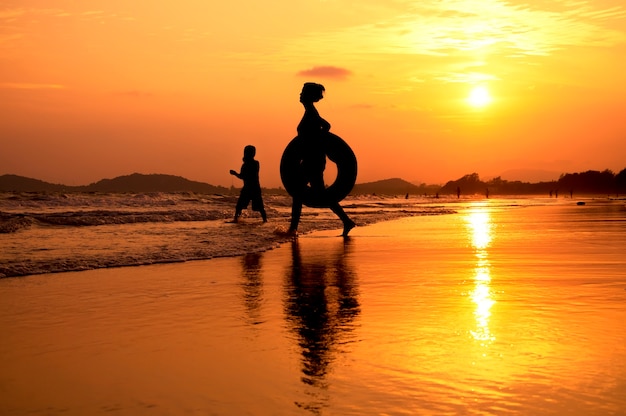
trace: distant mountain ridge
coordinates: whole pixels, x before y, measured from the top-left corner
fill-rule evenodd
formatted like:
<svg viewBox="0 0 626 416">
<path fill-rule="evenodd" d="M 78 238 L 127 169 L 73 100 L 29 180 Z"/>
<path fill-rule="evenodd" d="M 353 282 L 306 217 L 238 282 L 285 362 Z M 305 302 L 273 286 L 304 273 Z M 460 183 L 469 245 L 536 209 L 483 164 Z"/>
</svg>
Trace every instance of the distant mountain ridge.
<svg viewBox="0 0 626 416">
<path fill-rule="evenodd" d="M 355 185 L 351 193 L 354 194 L 376 194 L 391 195 L 418 194 L 424 193 L 425 191 L 423 186 L 418 186 L 402 179 L 397 178 L 387 179 Z"/>
<path fill-rule="evenodd" d="M 50 183 L 39 180 L 11 174 L 7 174 L 0 176 L 0 191 L 34 192 L 62 192 L 71 187 L 68 187 L 63 185 Z"/>
<path fill-rule="evenodd" d="M 462 193 L 463 195 L 484 194 L 500 195 L 523 194 L 543 194 L 555 192 L 582 193 L 626 193 L 626 168 L 616 174 L 609 170 L 601 171 L 589 171 L 562 175 L 558 180 L 535 183 L 503 180 L 499 177 L 486 181 L 481 181 L 477 173 L 468 174 L 457 180 L 447 182 L 444 186 L 423 184 L 419 186 L 399 178 L 394 178 L 359 184 L 355 185 L 351 194 L 412 195 L 441 195 Z M 144 174 L 134 173 L 110 179 L 104 179 L 86 186 L 68 186 L 10 174 L 0 175 L 0 191 L 9 192 L 99 192 L 106 193 L 187 192 L 211 194 L 231 194 L 233 189 L 190 180 L 179 176 L 160 174 Z M 264 189 L 265 193 L 286 194 L 285 190 L 281 188 Z"/>
<path fill-rule="evenodd" d="M 6 174 L 0 176 L 0 191 L 19 192 L 92 192 L 115 193 L 164 192 L 188 192 L 214 194 L 223 194 L 231 192 L 229 188 L 189 180 L 178 176 L 162 174 L 144 174 L 134 173 L 129 175 L 120 176 L 112 179 L 104 179 L 86 186 L 70 186 L 50 183 L 39 180 L 16 175 Z M 355 185 L 352 194 L 365 194 L 402 195 L 407 193 L 416 194 L 424 193 L 424 186 L 418 186 L 399 178 L 393 178 L 384 180 Z M 277 191 L 276 188 L 268 191 Z"/>
<path fill-rule="evenodd" d="M 113 192 L 125 193 L 156 192 L 189 192 L 215 194 L 221 194 L 230 192 L 228 188 L 190 180 L 178 176 L 161 174 L 144 174 L 134 173 L 129 175 L 121 176 L 111 179 L 104 179 L 86 186 L 70 186 L 48 183 L 40 180 L 9 174 L 0 176 L 0 191 L 29 192 Z"/>
<path fill-rule="evenodd" d="M 216 186 L 201 182 L 193 181 L 178 176 L 162 174 L 141 174 L 135 173 L 130 175 L 122 176 L 111 179 L 104 179 L 87 186 L 88 191 L 103 192 L 185 192 L 208 193 L 228 193 L 228 188 L 220 186 Z"/>
</svg>

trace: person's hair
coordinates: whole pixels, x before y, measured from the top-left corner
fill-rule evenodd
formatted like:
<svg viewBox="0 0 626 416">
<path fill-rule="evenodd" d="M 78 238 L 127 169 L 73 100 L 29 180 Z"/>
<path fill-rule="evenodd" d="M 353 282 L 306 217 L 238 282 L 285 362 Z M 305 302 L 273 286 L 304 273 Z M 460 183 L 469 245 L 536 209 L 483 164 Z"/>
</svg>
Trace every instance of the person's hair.
<svg viewBox="0 0 626 416">
<path fill-rule="evenodd" d="M 306 82 L 303 86 L 302 90 L 302 94 L 307 97 L 313 100 L 313 101 L 317 101 L 323 98 L 323 94 L 325 91 L 325 87 L 320 84 L 312 82 Z"/>
<path fill-rule="evenodd" d="M 255 154 L 256 154 L 256 150 L 255 146 L 251 145 L 248 145 L 244 147 L 244 158 L 248 158 L 250 159 L 254 158 Z"/>
</svg>

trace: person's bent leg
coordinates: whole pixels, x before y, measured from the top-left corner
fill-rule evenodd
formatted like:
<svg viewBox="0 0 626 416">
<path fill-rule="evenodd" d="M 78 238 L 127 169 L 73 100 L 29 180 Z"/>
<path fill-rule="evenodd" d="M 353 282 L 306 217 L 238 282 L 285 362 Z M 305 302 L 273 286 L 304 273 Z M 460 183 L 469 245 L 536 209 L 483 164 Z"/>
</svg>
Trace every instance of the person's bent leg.
<svg viewBox="0 0 626 416">
<path fill-rule="evenodd" d="M 330 209 L 340 218 L 343 223 L 343 231 L 342 235 L 347 236 L 351 229 L 355 227 L 356 223 L 350 219 L 338 202 L 330 205 Z"/>
<path fill-rule="evenodd" d="M 291 232 L 295 232 L 297 231 L 301 215 L 302 207 L 302 202 L 300 198 L 294 196 L 292 203 L 291 222 L 289 230 Z"/>
</svg>

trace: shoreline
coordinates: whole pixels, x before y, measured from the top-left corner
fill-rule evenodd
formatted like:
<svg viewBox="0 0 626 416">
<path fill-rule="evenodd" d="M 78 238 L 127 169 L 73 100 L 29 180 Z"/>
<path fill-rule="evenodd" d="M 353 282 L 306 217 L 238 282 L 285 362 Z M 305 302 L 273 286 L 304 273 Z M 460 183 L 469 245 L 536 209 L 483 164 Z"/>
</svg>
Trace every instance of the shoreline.
<svg viewBox="0 0 626 416">
<path fill-rule="evenodd" d="M 38 263 L 34 261 L 15 262 L 11 264 L 0 264 L 0 279 L 17 278 L 38 275 L 50 275 L 68 272 L 77 272 L 101 269 L 136 267 L 160 264 L 170 264 L 209 260 L 219 258 L 240 257 L 247 254 L 263 252 L 277 248 L 291 241 L 294 237 L 285 235 L 286 225 L 284 218 L 280 218 L 280 224 L 270 222 L 265 224 L 257 224 L 255 219 L 244 218 L 237 224 L 225 225 L 223 220 L 203 221 L 193 221 L 193 226 L 190 230 L 188 221 L 159 224 L 164 228 L 171 228 L 174 235 L 179 227 L 195 233 L 197 238 L 196 243 L 204 246 L 212 244 L 201 234 L 204 229 L 211 229 L 217 227 L 225 232 L 231 232 L 234 227 L 246 228 L 243 233 L 251 232 L 252 238 L 246 234 L 235 236 L 241 240 L 242 246 L 224 249 L 219 255 L 207 250 L 205 255 L 201 248 L 196 251 L 195 255 L 172 252 L 170 256 L 161 252 L 162 258 L 151 258 L 137 259 L 129 258 L 125 261 L 118 257 L 112 260 L 96 258 L 87 259 L 83 258 L 65 258 Z M 387 213 L 378 217 L 369 215 L 366 220 L 359 222 L 356 228 L 363 228 L 379 222 L 392 221 L 397 219 L 415 216 L 438 215 L 448 215 L 456 212 L 452 210 L 433 210 L 432 212 L 410 213 Z M 298 236 L 303 236 L 320 231 L 331 230 L 341 230 L 341 226 L 338 220 L 306 221 L 306 213 Z M 159 241 L 153 242 L 152 249 L 157 250 L 162 246 Z M 253 245 L 246 245 L 246 239 L 257 238 Z M 365 217 L 357 215 L 354 216 L 357 221 Z M 128 253 L 120 253 L 122 257 Z M 235 231 L 241 233 L 240 229 Z"/>
<path fill-rule="evenodd" d="M 244 255 L 271 250 L 290 241 L 292 237 L 283 235 L 289 220 L 289 198 L 272 199 L 270 207 L 270 223 L 261 224 L 255 213 L 245 211 L 240 224 L 224 224 L 224 219 L 231 215 L 233 199 L 199 200 L 184 196 L 180 200 L 171 195 L 148 196 L 144 195 L 119 196 L 114 195 L 115 205 L 105 196 L 68 201 L 53 202 L 49 212 L 56 221 L 60 218 L 70 225 L 34 224 L 27 229 L 8 234 L 0 234 L 0 278 L 23 277 L 34 275 L 84 271 L 105 268 L 134 267 L 156 264 L 178 263 Z M 527 198 L 519 197 L 513 198 L 457 198 L 436 200 L 420 198 L 405 199 L 401 198 L 348 198 L 344 203 L 346 211 L 358 224 L 351 236 L 360 229 L 376 223 L 412 216 L 449 215 L 481 201 L 497 205 L 571 205 L 580 203 L 581 199 Z M 299 235 L 324 230 L 341 230 L 341 222 L 325 209 L 304 209 Z M 48 215 L 45 207 L 52 203 L 44 201 L 43 205 L 36 205 L 23 211 Z M 584 203 L 618 203 L 622 200 L 591 198 Z M 206 221 L 193 220 L 207 212 L 213 219 Z M 145 222 L 146 212 L 153 217 Z M 72 212 L 66 206 L 75 207 Z M 191 218 L 183 222 L 179 218 Z M 87 225 L 75 227 L 75 223 Z"/>
<path fill-rule="evenodd" d="M 404 217 L 355 229 L 353 238 L 342 239 L 337 228 L 311 232 L 269 251 L 228 258 L 67 273 L 31 276 L 27 279 L 0 279 L 0 325 L 7 342 L 0 344 L 0 384 L 6 394 L 0 396 L 0 413 L 19 415 L 33 414 L 104 415 L 114 409 L 123 414 L 256 414 L 293 415 L 332 414 L 370 416 L 382 414 L 498 414 L 617 414 L 626 407 L 626 333 L 615 328 L 626 319 L 626 272 L 622 249 L 626 243 L 626 211 L 622 204 L 515 205 L 496 201 L 478 201 L 450 215 Z"/>
</svg>

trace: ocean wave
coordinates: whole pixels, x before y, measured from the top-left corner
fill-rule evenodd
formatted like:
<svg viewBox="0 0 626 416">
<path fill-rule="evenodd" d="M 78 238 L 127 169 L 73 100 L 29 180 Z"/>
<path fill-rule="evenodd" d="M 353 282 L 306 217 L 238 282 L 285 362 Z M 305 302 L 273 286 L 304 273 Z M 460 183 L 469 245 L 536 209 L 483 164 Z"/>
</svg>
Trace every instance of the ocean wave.
<svg viewBox="0 0 626 416">
<path fill-rule="evenodd" d="M 113 267 L 135 266 L 158 263 L 179 262 L 240 255 L 274 249 L 291 238 L 284 233 L 290 221 L 291 197 L 268 195 L 265 200 L 269 223 L 264 224 L 257 212 L 245 209 L 239 224 L 227 224 L 225 220 L 232 218 L 238 195 L 145 194 L 131 195 L 22 195 L 0 198 L 0 277 L 9 277 Z M 407 216 L 443 214 L 454 212 L 449 206 L 430 207 L 419 201 L 410 203 L 394 200 L 349 198 L 342 203 L 350 217 L 360 226 Z M 329 209 L 304 209 L 298 232 L 304 234 L 320 230 L 341 230 L 341 222 Z"/>
<path fill-rule="evenodd" d="M 13 233 L 31 226 L 34 220 L 30 217 L 23 215 L 13 215 L 2 213 L 0 211 L 0 234 L 7 233 Z"/>
<path fill-rule="evenodd" d="M 226 218 L 230 213 L 223 210 L 198 210 L 148 211 L 117 211 L 107 210 L 85 211 L 76 211 L 45 213 L 17 214 L 0 213 L 0 233 L 7 233 L 19 231 L 35 224 L 63 226 L 90 226 L 152 222 L 156 223 L 182 221 L 206 221 Z"/>
</svg>

